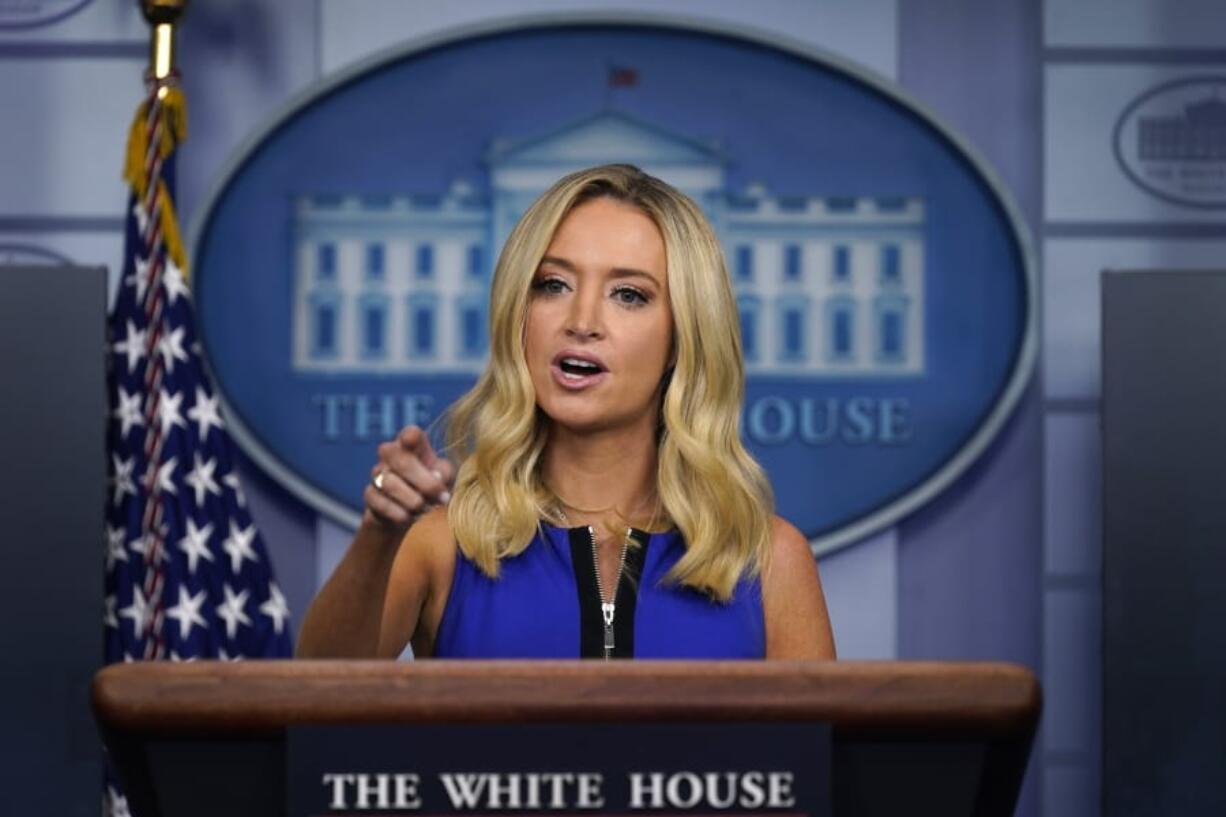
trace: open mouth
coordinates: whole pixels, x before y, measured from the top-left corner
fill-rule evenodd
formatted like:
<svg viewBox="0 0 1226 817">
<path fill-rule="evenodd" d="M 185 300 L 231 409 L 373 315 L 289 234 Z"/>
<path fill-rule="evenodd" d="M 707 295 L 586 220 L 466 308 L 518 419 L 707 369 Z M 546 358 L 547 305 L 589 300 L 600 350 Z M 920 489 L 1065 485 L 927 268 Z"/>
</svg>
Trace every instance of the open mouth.
<svg viewBox="0 0 1226 817">
<path fill-rule="evenodd" d="M 564 375 L 574 378 L 580 378 L 602 373 L 605 369 L 598 364 L 589 360 L 571 357 L 564 357 L 559 361 L 558 365 Z"/>
<path fill-rule="evenodd" d="M 558 353 L 554 358 L 551 367 L 555 381 L 565 389 L 583 389 L 601 382 L 607 374 L 607 370 L 602 361 L 593 354 L 580 352 L 576 350 L 566 350 Z"/>
</svg>

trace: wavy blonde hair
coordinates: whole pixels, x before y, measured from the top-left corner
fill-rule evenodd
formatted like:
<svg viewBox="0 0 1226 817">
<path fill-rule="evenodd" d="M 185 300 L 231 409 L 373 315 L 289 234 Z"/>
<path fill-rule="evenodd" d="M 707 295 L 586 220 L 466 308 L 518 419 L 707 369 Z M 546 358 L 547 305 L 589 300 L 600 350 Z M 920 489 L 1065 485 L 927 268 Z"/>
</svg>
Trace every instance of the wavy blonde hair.
<svg viewBox="0 0 1226 817">
<path fill-rule="evenodd" d="M 658 440 L 657 491 L 661 514 L 681 532 L 687 551 L 665 578 L 706 593 L 721 602 L 730 599 L 739 578 L 760 573 L 769 553 L 773 496 L 763 470 L 742 445 L 737 427 L 744 389 L 744 371 L 737 309 L 723 255 L 713 230 L 696 204 L 674 188 L 630 165 L 607 165 L 577 172 L 562 178 L 533 203 L 509 235 L 493 274 L 490 308 L 490 359 L 477 384 L 448 412 L 447 447 L 460 464 L 447 519 L 462 552 L 488 576 L 497 577 L 500 559 L 523 552 L 544 519 L 557 521 L 560 502 L 545 484 L 540 470 L 550 421 L 538 408 L 524 352 L 524 336 L 532 278 L 559 224 L 577 205 L 604 196 L 635 207 L 651 218 L 664 238 L 674 334 L 675 366 L 664 382 Z"/>
</svg>

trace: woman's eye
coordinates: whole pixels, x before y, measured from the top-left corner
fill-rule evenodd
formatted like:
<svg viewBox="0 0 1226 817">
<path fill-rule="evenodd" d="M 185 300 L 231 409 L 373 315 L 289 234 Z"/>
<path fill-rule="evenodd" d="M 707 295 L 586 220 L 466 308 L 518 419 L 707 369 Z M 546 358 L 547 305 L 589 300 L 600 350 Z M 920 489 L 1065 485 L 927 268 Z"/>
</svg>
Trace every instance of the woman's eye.
<svg viewBox="0 0 1226 817">
<path fill-rule="evenodd" d="M 631 287 L 620 287 L 615 289 L 613 295 L 615 299 L 624 304 L 630 306 L 640 306 L 646 304 L 649 299 L 645 293 Z"/>
<path fill-rule="evenodd" d="M 533 283 L 532 288 L 534 291 L 546 294 L 558 294 L 562 292 L 566 289 L 566 283 L 557 278 L 546 278 L 539 279 Z"/>
</svg>

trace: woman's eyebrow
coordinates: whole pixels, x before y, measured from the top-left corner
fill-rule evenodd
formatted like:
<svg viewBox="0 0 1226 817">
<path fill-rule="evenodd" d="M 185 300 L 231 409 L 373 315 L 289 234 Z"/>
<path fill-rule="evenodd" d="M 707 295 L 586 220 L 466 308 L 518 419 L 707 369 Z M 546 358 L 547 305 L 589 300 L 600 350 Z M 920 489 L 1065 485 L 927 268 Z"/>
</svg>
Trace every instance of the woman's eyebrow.
<svg viewBox="0 0 1226 817">
<path fill-rule="evenodd" d="M 576 266 L 564 258 L 553 256 L 545 256 L 541 258 L 540 265 L 549 264 L 557 266 L 571 272 L 577 272 Z"/>
<path fill-rule="evenodd" d="M 645 271 L 633 268 L 626 268 L 619 267 L 611 269 L 611 277 L 616 278 L 643 278 L 658 286 L 659 284 L 655 276 Z"/>
<path fill-rule="evenodd" d="M 614 278 L 630 278 L 634 277 L 643 278 L 658 286 L 660 282 L 650 273 L 636 268 L 622 267 L 615 267 L 610 270 L 610 276 Z M 541 265 L 548 264 L 556 266 L 575 274 L 579 271 L 577 265 L 564 258 L 555 256 L 543 256 L 540 262 Z"/>
</svg>

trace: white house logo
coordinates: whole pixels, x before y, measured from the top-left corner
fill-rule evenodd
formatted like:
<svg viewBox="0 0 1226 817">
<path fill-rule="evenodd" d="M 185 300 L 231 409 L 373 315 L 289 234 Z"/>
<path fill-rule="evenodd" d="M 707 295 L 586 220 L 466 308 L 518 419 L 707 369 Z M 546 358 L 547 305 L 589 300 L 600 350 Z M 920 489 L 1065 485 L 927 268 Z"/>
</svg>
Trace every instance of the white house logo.
<svg viewBox="0 0 1226 817">
<path fill-rule="evenodd" d="M 92 0 L 0 0 L 0 30 L 38 27 L 52 24 L 72 15 L 94 1 Z"/>
<path fill-rule="evenodd" d="M 366 198 L 356 195 L 302 197 L 297 203 L 293 320 L 293 368 L 302 373 L 479 373 L 485 361 L 489 275 L 504 231 L 520 217 L 515 202 L 533 199 L 574 164 L 575 154 L 593 163 L 615 160 L 625 142 L 636 141 L 665 178 L 679 178 L 680 164 L 668 155 L 686 152 L 687 194 L 706 205 L 707 215 L 718 226 L 736 287 L 748 374 L 813 378 L 836 376 L 915 376 L 923 374 L 923 201 L 916 198 L 777 196 L 757 184 L 737 193 L 729 189 L 720 153 L 619 112 L 604 111 L 521 146 L 505 141 L 489 158 L 489 189 L 480 191 L 458 179 L 444 191 Z M 526 159 L 542 169 L 526 178 L 515 170 Z"/>
<path fill-rule="evenodd" d="M 1182 205 L 1201 208 L 1226 208 L 1226 97 L 1226 75 L 1187 78 L 1163 84 L 1144 93 L 1130 104 L 1121 115 L 1114 130 L 1114 147 L 1117 160 L 1132 181 L 1156 197 Z"/>
<path fill-rule="evenodd" d="M 313 99 L 281 115 L 239 161 L 210 201 L 195 249 L 195 286 L 204 342 L 240 444 L 305 500 L 341 519 L 355 518 L 375 443 L 408 422 L 431 423 L 472 383 L 486 361 L 489 286 L 493 263 L 510 229 L 531 202 L 560 176 L 585 166 L 629 161 L 677 186 L 702 206 L 721 238 L 735 287 L 748 376 L 742 427 L 747 441 L 772 476 L 780 510 L 825 549 L 841 545 L 899 517 L 947 484 L 982 450 L 1007 415 L 1024 384 L 1033 354 L 1033 289 L 1027 253 L 1010 206 L 957 140 L 881 84 L 805 53 L 678 26 L 573 22 L 432 41 L 328 83 Z"/>
</svg>

